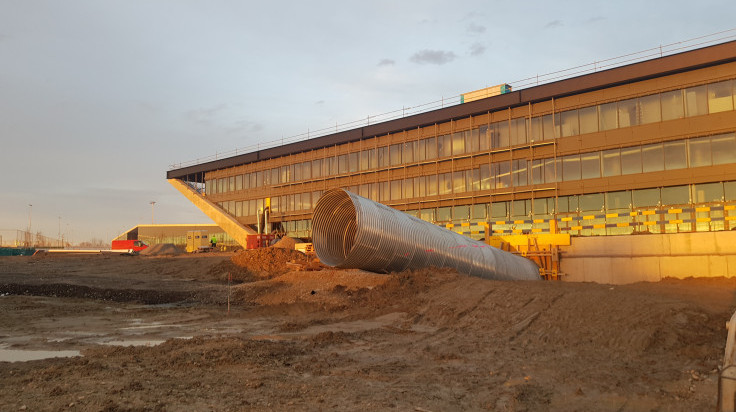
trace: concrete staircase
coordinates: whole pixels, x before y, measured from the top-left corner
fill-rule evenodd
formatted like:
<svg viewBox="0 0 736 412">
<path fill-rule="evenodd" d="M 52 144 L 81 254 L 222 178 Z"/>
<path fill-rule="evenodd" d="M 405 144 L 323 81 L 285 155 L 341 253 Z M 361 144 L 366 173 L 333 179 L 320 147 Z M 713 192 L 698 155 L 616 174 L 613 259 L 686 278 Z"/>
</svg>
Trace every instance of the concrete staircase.
<svg viewBox="0 0 736 412">
<path fill-rule="evenodd" d="M 243 225 L 215 204 L 210 201 L 183 181 L 179 179 L 168 179 L 168 182 L 210 218 L 231 237 L 239 244 L 245 248 L 247 243 L 247 235 L 257 234 L 254 230 Z"/>
</svg>

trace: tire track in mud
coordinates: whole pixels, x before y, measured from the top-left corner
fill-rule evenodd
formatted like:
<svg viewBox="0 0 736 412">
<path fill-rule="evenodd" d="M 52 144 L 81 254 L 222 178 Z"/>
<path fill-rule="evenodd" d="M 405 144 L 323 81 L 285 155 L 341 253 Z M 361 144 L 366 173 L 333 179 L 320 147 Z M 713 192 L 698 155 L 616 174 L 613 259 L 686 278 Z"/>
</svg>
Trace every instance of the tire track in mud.
<svg viewBox="0 0 736 412">
<path fill-rule="evenodd" d="M 216 299 L 207 290 L 189 291 L 171 291 L 144 289 L 111 289 L 69 284 L 25 284 L 5 283 L 0 285 L 0 295 L 42 296 L 72 298 L 93 299 L 120 302 L 138 302 L 146 304 L 163 304 L 189 302 L 216 303 Z"/>
</svg>

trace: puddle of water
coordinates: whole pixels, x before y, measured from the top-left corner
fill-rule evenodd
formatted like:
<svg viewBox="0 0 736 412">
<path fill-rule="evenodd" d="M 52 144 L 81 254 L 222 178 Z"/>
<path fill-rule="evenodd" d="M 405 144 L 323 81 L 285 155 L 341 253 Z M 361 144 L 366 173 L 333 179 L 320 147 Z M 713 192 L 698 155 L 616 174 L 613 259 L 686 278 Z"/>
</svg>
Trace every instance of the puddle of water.
<svg viewBox="0 0 736 412">
<path fill-rule="evenodd" d="M 181 325 L 169 324 L 159 324 L 153 323 L 155 324 L 149 324 L 136 326 L 124 327 L 119 329 L 122 330 L 129 330 L 146 329 L 163 328 L 172 327 L 179 328 L 183 326 Z"/>
<path fill-rule="evenodd" d="M 99 342 L 104 345 L 117 346 L 156 346 L 166 341 L 164 340 L 115 340 L 111 341 Z"/>
<path fill-rule="evenodd" d="M 36 360 L 60 357 L 74 357 L 81 356 L 80 351 L 71 350 L 63 351 L 52 351 L 30 350 L 22 350 L 0 349 L 0 362 L 18 362 Z"/>
<path fill-rule="evenodd" d="M 120 340 L 115 340 L 103 341 L 97 342 L 100 344 L 114 346 L 150 346 L 148 347 L 156 346 L 165 342 L 165 340 L 157 339 L 124 339 Z M 181 336 L 180 337 L 176 337 L 173 339 L 192 339 L 192 336 Z"/>
</svg>

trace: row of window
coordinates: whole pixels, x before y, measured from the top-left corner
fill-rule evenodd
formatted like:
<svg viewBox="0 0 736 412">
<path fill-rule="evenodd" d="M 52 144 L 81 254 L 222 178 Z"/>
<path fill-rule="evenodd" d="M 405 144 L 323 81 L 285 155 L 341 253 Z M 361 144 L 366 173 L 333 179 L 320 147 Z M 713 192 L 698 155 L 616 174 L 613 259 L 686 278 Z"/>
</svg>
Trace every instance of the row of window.
<svg viewBox="0 0 736 412">
<path fill-rule="evenodd" d="M 624 213 L 623 217 L 615 218 L 609 220 L 633 221 L 625 213 L 633 210 L 642 209 L 650 210 L 660 207 L 688 206 L 693 205 L 736 201 L 736 181 L 665 187 L 578 195 L 509 201 L 449 207 L 430 208 L 405 211 L 407 213 L 426 221 L 439 224 L 468 222 L 503 221 L 532 218 L 537 219 L 549 219 L 556 215 L 607 213 Z M 311 236 L 311 220 L 283 222 L 287 234 L 303 237 Z M 724 226 L 723 222 L 698 222 L 697 230 L 722 230 Z M 633 232 L 633 227 L 626 228 L 606 229 L 593 234 L 620 234 Z M 706 214 L 710 217 L 723 217 L 723 211 L 697 212 L 698 216 Z M 660 218 L 657 214 L 638 218 L 652 221 Z M 650 231 L 659 232 L 660 228 L 652 227 Z M 690 227 L 678 228 L 689 232 Z M 678 217 L 663 216 L 674 219 Z"/>
<path fill-rule="evenodd" d="M 352 186 L 350 190 L 364 197 L 381 202 L 393 201 L 423 197 L 530 185 L 632 174 L 736 163 L 736 133 L 724 134 L 586 153 L 561 157 L 530 160 L 522 159 L 486 164 L 472 169 Z M 292 212 L 312 209 L 321 193 L 317 191 L 272 197 L 271 208 L 272 212 Z M 263 198 L 240 202 L 222 202 L 226 211 L 236 216 L 254 216 L 263 206 Z"/>
<path fill-rule="evenodd" d="M 471 130 L 422 139 L 415 141 L 368 149 L 357 152 L 284 166 L 225 178 L 206 180 L 206 194 L 224 193 L 271 185 L 294 182 L 403 165 L 434 159 L 480 152 L 539 141 L 675 119 L 733 110 L 736 103 L 735 81 L 730 80 L 720 82 L 561 112 L 538 117 L 514 119 L 482 126 Z"/>
</svg>

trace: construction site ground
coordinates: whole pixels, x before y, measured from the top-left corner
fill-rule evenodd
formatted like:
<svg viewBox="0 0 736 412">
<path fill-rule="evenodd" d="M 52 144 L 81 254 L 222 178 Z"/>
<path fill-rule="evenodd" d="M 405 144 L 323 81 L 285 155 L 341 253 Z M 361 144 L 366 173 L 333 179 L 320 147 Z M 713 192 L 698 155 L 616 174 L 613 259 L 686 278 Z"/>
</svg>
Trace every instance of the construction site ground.
<svg viewBox="0 0 736 412">
<path fill-rule="evenodd" d="M 423 411 L 474 410 L 523 411 L 700 411 L 716 409 L 718 370 L 726 340 L 725 323 L 734 311 L 736 280 L 722 278 L 673 280 L 617 286 L 590 283 L 489 281 L 435 269 L 383 275 L 354 270 L 319 269 L 319 265 L 295 251 L 268 249 L 255 252 L 166 256 L 76 255 L 72 256 L 0 257 L 0 357 L 0 410 L 93 410 L 116 411 L 161 410 L 326 410 L 355 411 L 382 410 Z M 44 351 L 74 356 L 7 362 L 44 355 Z"/>
</svg>

